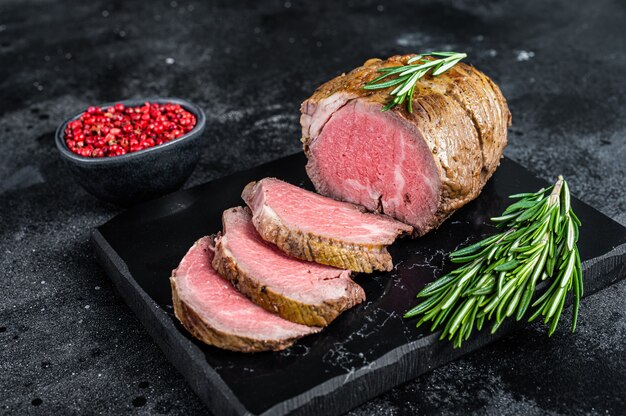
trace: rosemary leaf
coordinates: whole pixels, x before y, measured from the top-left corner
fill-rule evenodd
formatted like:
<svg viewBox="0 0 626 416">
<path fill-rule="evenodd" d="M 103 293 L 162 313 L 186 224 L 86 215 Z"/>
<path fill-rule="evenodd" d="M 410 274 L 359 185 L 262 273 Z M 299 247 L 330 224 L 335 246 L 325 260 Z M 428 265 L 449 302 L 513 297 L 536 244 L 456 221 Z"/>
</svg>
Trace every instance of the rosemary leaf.
<svg viewBox="0 0 626 416">
<path fill-rule="evenodd" d="M 533 309 L 528 320 L 533 321 L 541 316 L 548 327 L 548 334 L 552 335 L 557 328 L 568 291 L 573 293 L 572 332 L 576 328 L 583 288 L 583 278 L 581 262 L 577 246 L 580 222 L 572 210 L 569 189 L 564 179 L 560 175 L 557 182 L 551 187 L 532 193 L 521 193 L 510 196 L 515 202 L 505 209 L 502 216 L 491 218 L 496 225 L 506 230 L 449 254 L 451 261 L 458 265 L 456 269 L 423 288 L 417 295 L 419 303 L 405 314 L 406 318 L 421 316 L 416 326 L 431 322 L 431 332 L 443 327 L 440 339 L 449 339 L 457 349 L 469 337 L 474 329 L 481 331 L 486 321 L 492 321 L 491 333 L 496 332 L 507 318 L 512 317 L 519 321 Z M 548 288 L 533 302 L 538 281 L 550 280 Z M 439 70 L 453 60 L 433 66 Z M 430 56 L 448 58 L 453 55 L 434 54 Z M 405 98 L 398 96 L 394 99 L 401 104 Z M 411 79 L 419 72 L 413 70 Z"/>
<path fill-rule="evenodd" d="M 407 65 L 391 67 L 384 67 L 377 70 L 381 75 L 365 84 L 364 90 L 375 90 L 395 87 L 390 93 L 391 98 L 390 102 L 383 107 L 381 111 L 386 111 L 398 105 L 402 105 L 406 100 L 407 104 L 407 109 L 411 114 L 413 110 L 412 104 L 416 83 L 430 71 L 433 76 L 437 76 L 445 72 L 454 66 L 463 59 L 467 57 L 466 53 L 448 52 L 432 52 L 428 53 L 420 54 L 409 59 Z M 398 74 L 398 77 L 393 79 L 384 81 L 387 77 Z"/>
</svg>

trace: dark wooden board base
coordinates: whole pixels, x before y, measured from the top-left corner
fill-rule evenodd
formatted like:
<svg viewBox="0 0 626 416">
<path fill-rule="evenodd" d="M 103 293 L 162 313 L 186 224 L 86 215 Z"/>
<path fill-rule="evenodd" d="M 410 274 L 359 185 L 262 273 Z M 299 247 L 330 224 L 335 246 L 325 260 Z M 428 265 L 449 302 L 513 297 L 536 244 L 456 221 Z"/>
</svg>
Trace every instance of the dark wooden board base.
<svg viewBox="0 0 626 416">
<path fill-rule="evenodd" d="M 247 182 L 269 176 L 275 176 L 300 186 L 311 187 L 304 172 L 304 155 L 297 154 L 135 207 L 119 215 L 93 232 L 92 239 L 98 259 L 120 293 L 164 352 L 214 414 L 281 414 L 329 415 L 342 413 L 393 387 L 508 334 L 520 325 L 510 321 L 492 337 L 487 329 L 475 334 L 461 349 L 454 350 L 449 343 L 437 341 L 438 335 L 414 327 L 415 321 L 405 320 L 400 315 L 415 303 L 414 296 L 420 288 L 450 268 L 445 256 L 457 247 L 493 233 L 488 218 L 499 213 L 508 203 L 506 196 L 513 193 L 537 190 L 545 184 L 526 169 L 506 158 L 479 198 L 460 210 L 437 230 L 419 239 L 403 239 L 391 249 L 397 267 L 393 272 L 359 276 L 356 281 L 366 289 L 367 301 L 345 313 L 320 334 L 305 338 L 286 351 L 279 353 L 242 354 L 223 351 L 202 344 L 189 336 L 172 315 L 168 276 L 189 246 L 200 237 L 219 230 L 221 212 L 228 207 L 242 204 L 239 194 Z M 585 296 L 613 283 L 626 274 L 626 229 L 596 210 L 575 199 L 571 202 L 582 222 L 580 248 L 585 278 Z M 570 325 L 566 316 L 562 325 Z"/>
</svg>

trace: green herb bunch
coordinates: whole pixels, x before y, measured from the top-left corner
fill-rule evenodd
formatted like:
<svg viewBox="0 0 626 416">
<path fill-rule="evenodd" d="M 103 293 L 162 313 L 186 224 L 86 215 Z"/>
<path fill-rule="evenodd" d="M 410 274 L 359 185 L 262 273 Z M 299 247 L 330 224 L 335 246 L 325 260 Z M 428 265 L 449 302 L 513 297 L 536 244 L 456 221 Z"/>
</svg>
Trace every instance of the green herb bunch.
<svg viewBox="0 0 626 416">
<path fill-rule="evenodd" d="M 431 71 L 433 76 L 440 75 L 455 65 L 461 60 L 468 56 L 464 53 L 450 52 L 430 52 L 417 55 L 408 60 L 407 65 L 391 67 L 383 67 L 378 70 L 382 75 L 367 83 L 363 88 L 367 90 L 374 90 L 387 88 L 396 86 L 389 94 L 394 98 L 384 107 L 382 111 L 386 111 L 395 106 L 403 104 L 406 100 L 408 112 L 412 113 L 412 99 L 416 84 L 418 80 Z M 385 80 L 385 79 L 397 74 L 396 78 Z M 427 57 L 433 57 L 438 59 L 427 59 Z"/>
<path fill-rule="evenodd" d="M 580 222 L 570 207 L 570 193 L 566 181 L 560 175 L 555 185 L 537 192 L 512 195 L 510 198 L 519 200 L 505 209 L 501 216 L 490 219 L 504 231 L 450 254 L 451 261 L 463 265 L 431 283 L 418 293 L 419 304 L 405 314 L 405 318 L 421 316 L 417 326 L 432 322 L 431 331 L 443 327 L 440 339 L 453 340 L 454 347 L 459 348 L 463 341 L 469 338 L 474 327 L 480 331 L 486 321 L 493 321 L 491 332 L 496 332 L 506 318 L 514 316 L 519 322 L 530 309 L 534 309 L 528 321 L 532 321 L 541 316 L 549 328 L 549 336 L 554 333 L 561 315 L 567 293 L 573 290 L 573 311 L 572 332 L 576 327 L 580 299 L 583 293 L 583 279 L 580 256 L 577 247 Z M 552 281 L 547 289 L 540 297 L 533 301 L 537 285 L 544 280 Z"/>
</svg>

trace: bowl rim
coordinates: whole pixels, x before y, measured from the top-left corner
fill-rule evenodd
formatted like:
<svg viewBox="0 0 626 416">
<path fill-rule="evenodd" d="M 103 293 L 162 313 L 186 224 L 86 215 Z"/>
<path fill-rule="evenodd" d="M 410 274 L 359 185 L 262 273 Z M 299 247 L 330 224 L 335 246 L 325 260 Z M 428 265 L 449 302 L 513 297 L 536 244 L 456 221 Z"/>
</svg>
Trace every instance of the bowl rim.
<svg viewBox="0 0 626 416">
<path fill-rule="evenodd" d="M 112 106 L 118 103 L 121 103 L 126 106 L 137 106 L 146 102 L 163 104 L 164 103 L 172 103 L 177 104 L 193 114 L 196 118 L 196 124 L 193 129 L 176 139 L 163 144 L 118 156 L 94 158 L 81 156 L 71 151 L 67 146 L 64 139 L 64 132 L 67 125 L 78 118 L 87 111 L 87 107 L 65 119 L 57 128 L 55 134 L 55 144 L 62 157 L 75 163 L 94 165 L 98 165 L 113 164 L 139 158 L 148 154 L 163 151 L 182 143 L 184 141 L 197 136 L 203 132 L 206 126 L 206 116 L 203 110 L 195 104 L 185 99 L 173 97 L 150 97 L 148 98 L 134 98 L 93 105 L 102 108 Z"/>
</svg>

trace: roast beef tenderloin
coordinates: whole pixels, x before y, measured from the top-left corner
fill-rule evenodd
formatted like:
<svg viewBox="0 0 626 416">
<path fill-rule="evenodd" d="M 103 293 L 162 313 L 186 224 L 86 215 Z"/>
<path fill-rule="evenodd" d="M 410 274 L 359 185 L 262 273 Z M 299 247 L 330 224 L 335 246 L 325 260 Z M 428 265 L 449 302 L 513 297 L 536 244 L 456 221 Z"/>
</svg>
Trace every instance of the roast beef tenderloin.
<svg viewBox="0 0 626 416">
<path fill-rule="evenodd" d="M 386 247 L 394 242 L 400 234 L 412 232 L 412 227 L 386 216 L 362 212 L 362 208 L 349 203 L 337 201 L 306 190 L 274 178 L 267 178 L 248 184 L 241 195 L 252 211 L 254 226 L 263 239 L 272 243 L 288 254 L 297 258 L 359 272 L 370 272 L 374 270 L 389 271 L 393 266 L 392 259 Z"/>
<path fill-rule="evenodd" d="M 286 254 L 273 245 L 263 240 L 253 227 L 251 214 L 249 208 L 237 207 L 224 211 L 223 216 L 223 233 L 216 238 L 216 253 L 213 263 L 214 268 L 225 278 L 231 281 L 238 290 L 264 309 L 275 313 L 285 319 L 302 324 L 316 326 L 326 326 L 342 312 L 363 301 L 366 297 L 363 289 L 350 278 L 350 271 L 300 260 Z"/>
<path fill-rule="evenodd" d="M 229 282 L 220 277 L 211 265 L 214 256 L 213 237 L 204 237 L 197 241 L 189 250 L 170 278 L 175 315 L 186 329 L 195 337 L 207 344 L 229 350 L 245 352 L 255 352 L 269 350 L 281 350 L 290 346 L 299 338 L 319 331 L 319 328 L 297 324 L 284 319 L 259 307 L 237 291 Z"/>
<path fill-rule="evenodd" d="M 312 96 L 303 103 L 301 109 L 302 140 L 308 157 L 307 172 L 317 191 L 333 198 L 361 205 L 372 211 L 384 213 L 415 227 L 416 234 L 421 235 L 436 227 L 456 210 L 476 197 L 497 167 L 507 140 L 507 131 L 511 118 L 505 99 L 493 81 L 472 66 L 460 63 L 438 76 L 427 75 L 416 83 L 411 114 L 405 105 L 399 105 L 384 113 L 380 109 L 390 101 L 390 89 L 364 90 L 365 84 L 380 75 L 379 68 L 405 65 L 413 55 L 391 57 L 385 60 L 372 59 L 349 73 L 340 75 L 319 87 Z"/>
</svg>

